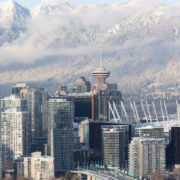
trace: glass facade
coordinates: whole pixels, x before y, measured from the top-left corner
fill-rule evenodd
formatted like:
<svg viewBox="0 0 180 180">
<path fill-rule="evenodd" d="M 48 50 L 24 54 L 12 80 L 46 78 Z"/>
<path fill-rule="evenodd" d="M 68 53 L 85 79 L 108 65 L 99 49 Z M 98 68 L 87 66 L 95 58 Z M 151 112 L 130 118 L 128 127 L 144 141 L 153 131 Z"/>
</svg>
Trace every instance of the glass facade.
<svg viewBox="0 0 180 180">
<path fill-rule="evenodd" d="M 71 169 L 72 169 L 73 163 L 73 130 L 74 110 L 74 106 L 72 102 L 65 99 L 61 99 L 55 98 L 57 99 L 50 99 L 48 103 L 48 153 L 53 157 L 54 157 L 55 168 L 55 172 L 65 171 Z"/>
</svg>

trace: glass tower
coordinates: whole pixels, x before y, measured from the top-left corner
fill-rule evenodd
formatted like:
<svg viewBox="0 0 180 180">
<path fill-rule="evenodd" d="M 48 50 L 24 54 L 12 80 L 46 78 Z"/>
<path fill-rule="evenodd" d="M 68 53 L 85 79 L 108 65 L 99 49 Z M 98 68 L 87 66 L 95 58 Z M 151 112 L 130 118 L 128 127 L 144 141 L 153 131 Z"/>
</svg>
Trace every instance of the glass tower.
<svg viewBox="0 0 180 180">
<path fill-rule="evenodd" d="M 55 99 L 50 99 L 48 102 L 48 153 L 53 157 L 54 157 L 55 172 L 57 173 L 62 171 L 66 171 L 70 169 L 72 169 L 73 163 L 73 129 L 74 111 L 74 107 L 73 102 L 62 99 L 57 98 Z"/>
</svg>

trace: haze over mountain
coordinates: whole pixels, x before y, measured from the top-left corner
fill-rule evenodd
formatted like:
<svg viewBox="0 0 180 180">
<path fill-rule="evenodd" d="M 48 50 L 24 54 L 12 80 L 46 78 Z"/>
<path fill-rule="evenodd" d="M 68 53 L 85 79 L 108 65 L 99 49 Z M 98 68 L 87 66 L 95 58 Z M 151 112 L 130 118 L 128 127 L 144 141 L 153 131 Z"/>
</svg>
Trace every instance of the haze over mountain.
<svg viewBox="0 0 180 180">
<path fill-rule="evenodd" d="M 137 89 L 155 86 L 156 87 L 176 87 L 180 85 L 180 60 L 180 4 L 172 5 L 162 4 L 155 0 L 134 0 L 126 3 L 85 5 L 72 3 L 70 0 L 45 0 L 34 9 L 28 10 L 12 0 L 7 2 L 0 3 L 0 76 L 0 82 L 1 86 L 8 83 L 13 83 L 33 81 L 38 81 L 57 83 L 61 77 L 64 68 L 64 81 L 68 82 L 74 74 L 88 75 L 89 72 L 99 65 L 99 58 L 101 55 L 105 68 L 111 71 L 111 77 L 108 79 L 119 83 L 120 88 L 131 91 Z"/>
</svg>

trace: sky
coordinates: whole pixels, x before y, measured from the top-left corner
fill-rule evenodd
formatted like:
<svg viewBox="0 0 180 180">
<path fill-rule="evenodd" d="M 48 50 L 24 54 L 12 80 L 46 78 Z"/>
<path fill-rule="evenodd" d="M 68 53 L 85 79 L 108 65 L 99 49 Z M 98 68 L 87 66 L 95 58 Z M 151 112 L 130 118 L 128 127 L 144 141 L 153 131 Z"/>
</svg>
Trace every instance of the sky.
<svg viewBox="0 0 180 180">
<path fill-rule="evenodd" d="M 131 0 L 72 0 L 72 1 L 85 4 L 88 3 L 86 4 L 99 3 L 109 3 L 122 2 L 126 2 Z M 39 4 L 42 0 L 14 0 L 23 6 L 28 8 L 32 8 Z M 180 0 L 159 0 L 160 2 L 169 3 L 175 3 L 179 2 L 180 4 Z M 6 1 L 8 0 L 0 0 L 0 2 Z"/>
</svg>

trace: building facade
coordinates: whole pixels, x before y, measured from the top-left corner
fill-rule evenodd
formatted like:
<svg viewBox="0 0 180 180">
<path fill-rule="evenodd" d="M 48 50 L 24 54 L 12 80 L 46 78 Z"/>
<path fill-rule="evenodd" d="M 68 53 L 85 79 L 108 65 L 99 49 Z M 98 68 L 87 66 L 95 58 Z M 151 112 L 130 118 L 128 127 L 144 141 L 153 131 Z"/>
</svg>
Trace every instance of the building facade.
<svg viewBox="0 0 180 180">
<path fill-rule="evenodd" d="M 154 173 L 159 172 L 163 172 L 165 168 L 165 147 L 164 138 L 148 138 L 136 137 L 134 138 L 133 138 L 129 146 L 129 173 L 134 176 L 142 178 L 143 177 L 147 177 Z"/>
<path fill-rule="evenodd" d="M 72 169 L 73 165 L 73 130 L 74 110 L 74 106 L 72 102 L 70 101 L 65 100 L 67 99 L 53 98 L 55 99 L 50 99 L 48 102 L 48 152 L 50 156 L 54 157 L 55 168 L 55 172 L 57 173 L 62 171 L 66 171 Z"/>
<path fill-rule="evenodd" d="M 127 164 L 126 153 L 128 149 L 129 139 L 129 126 L 127 125 L 120 125 L 112 126 L 108 125 L 106 126 L 102 126 L 102 151 L 104 164 L 107 166 L 109 166 L 121 168 L 127 168 Z"/>
<path fill-rule="evenodd" d="M 171 132 L 171 141 L 168 147 L 167 148 L 166 152 L 167 156 L 167 161 L 166 163 L 168 168 L 174 168 L 174 166 L 178 168 L 180 167 L 180 126 L 175 126 L 177 127 L 172 127 Z"/>
<path fill-rule="evenodd" d="M 135 135 L 136 137 L 140 137 L 155 138 L 164 138 L 164 128 L 161 128 L 148 126 L 146 127 L 136 128 L 135 131 Z"/>
<path fill-rule="evenodd" d="M 12 168 L 13 161 L 19 157 L 25 155 L 27 155 L 30 151 L 30 125 L 29 114 L 27 110 L 27 101 L 23 99 L 20 99 L 20 97 L 16 95 L 10 95 L 10 97 L 6 97 L 2 99 L 1 100 L 1 116 L 0 120 L 1 128 L 1 134 L 2 152 L 2 156 L 3 168 L 4 170 Z"/>
<path fill-rule="evenodd" d="M 16 169 L 17 177 L 22 176 L 28 179 L 37 180 L 50 180 L 50 178 L 54 177 L 54 161 L 53 157 L 47 156 L 41 156 L 41 152 L 33 152 L 30 157 L 20 157 L 16 162 Z"/>
</svg>

